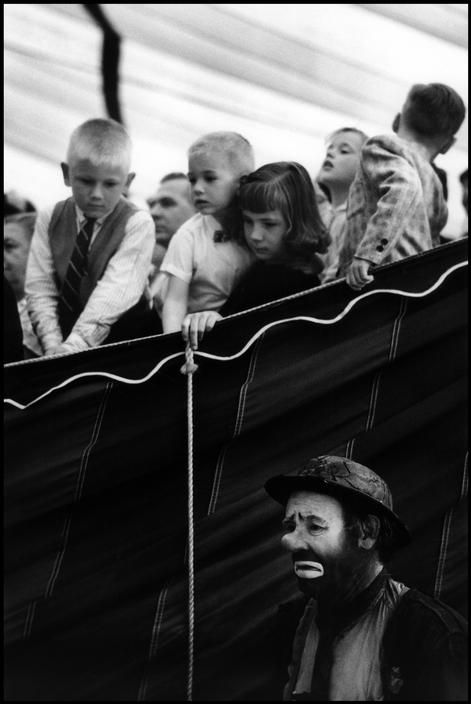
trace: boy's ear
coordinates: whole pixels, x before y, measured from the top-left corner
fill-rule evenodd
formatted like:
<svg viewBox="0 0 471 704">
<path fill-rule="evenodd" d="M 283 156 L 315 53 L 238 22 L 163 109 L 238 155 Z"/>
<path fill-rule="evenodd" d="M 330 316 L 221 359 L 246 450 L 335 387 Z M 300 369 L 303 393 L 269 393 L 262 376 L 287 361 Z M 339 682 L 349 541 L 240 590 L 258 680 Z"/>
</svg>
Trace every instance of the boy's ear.
<svg viewBox="0 0 471 704">
<path fill-rule="evenodd" d="M 449 138 L 448 138 L 440 149 L 439 152 L 441 154 L 445 154 L 453 145 L 456 141 L 456 137 L 451 137 Z"/>
<path fill-rule="evenodd" d="M 129 188 L 136 175 L 135 172 L 129 172 L 126 178 L 126 182 L 125 184 L 126 188 Z"/>
<path fill-rule="evenodd" d="M 393 133 L 397 133 L 400 125 L 400 122 L 401 116 L 399 112 L 395 117 L 392 124 L 392 130 L 395 132 Z"/>
<path fill-rule="evenodd" d="M 61 162 L 61 168 L 63 176 L 64 183 L 66 186 L 70 186 L 69 171 L 69 166 L 66 162 Z"/>
</svg>

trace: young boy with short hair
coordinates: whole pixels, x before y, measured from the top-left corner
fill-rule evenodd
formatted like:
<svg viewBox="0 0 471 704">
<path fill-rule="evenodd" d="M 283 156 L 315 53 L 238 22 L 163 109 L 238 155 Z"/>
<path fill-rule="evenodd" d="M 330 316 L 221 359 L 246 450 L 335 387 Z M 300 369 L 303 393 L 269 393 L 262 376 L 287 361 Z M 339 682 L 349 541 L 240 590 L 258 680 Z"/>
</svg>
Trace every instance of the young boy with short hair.
<svg viewBox="0 0 471 704">
<path fill-rule="evenodd" d="M 345 235 L 346 223 L 347 200 L 349 189 L 355 176 L 360 160 L 360 154 L 362 146 L 368 138 L 365 133 L 355 127 L 346 127 L 335 130 L 327 139 L 326 157 L 317 176 L 317 183 L 327 190 L 330 198 L 330 205 L 328 219 L 326 223 L 332 241 L 324 258 L 324 269 L 320 276 L 322 283 L 335 279 L 339 264 L 339 253 L 342 247 Z"/>
<path fill-rule="evenodd" d="M 448 213 L 441 183 L 431 164 L 438 154 L 447 152 L 455 140 L 454 136 L 464 120 L 465 106 L 459 95 L 451 87 L 438 83 L 413 85 L 409 92 L 401 113 L 397 115 L 393 123 L 395 135 L 383 135 L 372 137 L 363 146 L 358 170 L 349 192 L 346 235 L 340 255 L 339 276 L 345 275 L 348 284 L 355 289 L 360 289 L 373 280 L 370 268 L 378 265 L 396 261 L 432 248 L 440 243 L 439 235 L 446 222 Z"/>
<path fill-rule="evenodd" d="M 226 301 L 234 286 L 253 261 L 253 256 L 242 240 L 242 229 L 235 197 L 237 193 L 241 177 L 251 172 L 255 166 L 252 147 L 246 139 L 237 133 L 223 131 L 210 133 L 197 140 L 189 149 L 189 180 L 191 185 L 194 204 L 198 212 L 179 228 L 171 240 L 160 270 L 168 275 L 168 280 L 162 312 L 163 329 L 165 333 L 179 331 L 187 313 L 205 310 L 218 311 Z"/>
<path fill-rule="evenodd" d="M 127 201 L 122 195 L 135 176 L 130 171 L 131 141 L 123 126 L 111 119 L 91 119 L 77 127 L 71 135 L 66 162 L 61 164 L 64 181 L 72 190 L 72 196 L 39 214 L 31 245 L 25 285 L 30 316 L 45 355 L 86 350 L 109 340 L 110 330 L 118 331 L 124 315 L 129 323 L 140 302 L 145 287 L 154 245 L 154 226 L 150 214 Z M 127 337 L 125 326 L 121 326 L 123 337 Z"/>
</svg>

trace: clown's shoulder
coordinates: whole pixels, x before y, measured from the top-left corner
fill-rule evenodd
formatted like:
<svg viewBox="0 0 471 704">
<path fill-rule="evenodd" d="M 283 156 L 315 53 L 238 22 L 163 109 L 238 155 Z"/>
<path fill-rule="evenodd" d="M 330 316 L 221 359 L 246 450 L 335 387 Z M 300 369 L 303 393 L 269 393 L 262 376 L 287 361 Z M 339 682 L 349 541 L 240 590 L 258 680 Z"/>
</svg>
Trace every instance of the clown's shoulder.
<svg viewBox="0 0 471 704">
<path fill-rule="evenodd" d="M 468 671 L 467 620 L 451 607 L 441 601 L 415 589 L 409 589 L 403 596 L 391 617 L 383 638 L 383 678 L 385 693 L 385 699 L 395 701 L 466 701 L 468 697 Z"/>
</svg>

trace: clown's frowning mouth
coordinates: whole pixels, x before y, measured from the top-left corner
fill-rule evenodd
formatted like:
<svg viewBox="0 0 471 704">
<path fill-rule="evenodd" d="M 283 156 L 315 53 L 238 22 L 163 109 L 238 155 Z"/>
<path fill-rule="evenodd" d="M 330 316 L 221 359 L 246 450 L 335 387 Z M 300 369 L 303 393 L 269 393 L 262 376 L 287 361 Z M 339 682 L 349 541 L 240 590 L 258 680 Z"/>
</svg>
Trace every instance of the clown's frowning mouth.
<svg viewBox="0 0 471 704">
<path fill-rule="evenodd" d="M 294 564 L 294 571 L 297 577 L 308 579 L 311 579 L 319 577 L 323 575 L 324 571 L 323 567 L 320 563 L 312 561 L 295 561 Z"/>
</svg>

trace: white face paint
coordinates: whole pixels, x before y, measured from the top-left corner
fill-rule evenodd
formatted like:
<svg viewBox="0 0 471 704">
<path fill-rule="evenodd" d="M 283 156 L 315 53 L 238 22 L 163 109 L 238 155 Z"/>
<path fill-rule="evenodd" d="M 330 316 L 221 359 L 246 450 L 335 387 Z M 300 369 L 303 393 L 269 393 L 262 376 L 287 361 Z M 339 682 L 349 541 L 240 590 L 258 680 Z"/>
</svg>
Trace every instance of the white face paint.
<svg viewBox="0 0 471 704">
<path fill-rule="evenodd" d="M 288 500 L 283 525 L 284 533 L 281 540 L 282 544 L 292 555 L 294 571 L 301 591 L 311 594 L 325 584 L 327 591 L 331 588 L 332 580 L 341 579 L 337 573 L 337 562 L 342 560 L 345 548 L 345 533 L 343 513 L 340 502 L 333 497 L 309 491 L 293 492 Z"/>
<path fill-rule="evenodd" d="M 292 492 L 287 502 L 285 516 L 282 523 L 283 527 L 282 545 L 291 555 L 298 586 L 304 594 L 328 601 L 338 600 L 358 591 L 358 585 L 364 583 L 365 575 L 365 559 L 370 559 L 358 545 L 358 539 L 351 536 L 346 529 L 344 513 L 340 501 L 328 495 L 305 490 Z"/>
<path fill-rule="evenodd" d="M 323 575 L 324 571 L 322 564 L 317 562 L 309 561 L 298 561 L 294 563 L 294 571 L 297 577 L 307 579 L 314 579 Z"/>
</svg>

